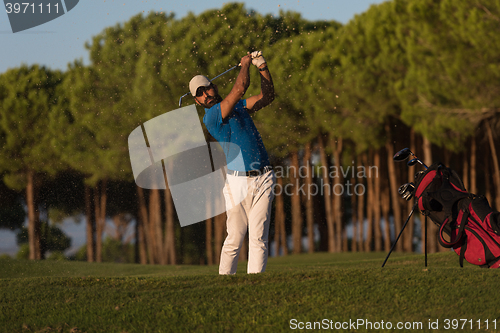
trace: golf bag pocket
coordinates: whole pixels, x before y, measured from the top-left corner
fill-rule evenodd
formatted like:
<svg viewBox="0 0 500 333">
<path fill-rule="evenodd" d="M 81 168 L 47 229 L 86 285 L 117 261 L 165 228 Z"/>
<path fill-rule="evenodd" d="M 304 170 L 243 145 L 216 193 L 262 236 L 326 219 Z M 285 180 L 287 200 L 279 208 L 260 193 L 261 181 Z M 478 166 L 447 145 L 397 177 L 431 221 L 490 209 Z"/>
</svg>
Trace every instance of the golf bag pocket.
<svg viewBox="0 0 500 333">
<path fill-rule="evenodd" d="M 473 211 L 477 217 L 477 219 L 484 222 L 495 234 L 500 235 L 500 212 L 493 210 L 490 206 L 487 200 L 484 196 L 477 196 L 471 203 L 471 211 Z"/>
<path fill-rule="evenodd" d="M 463 266 L 463 259 L 472 264 L 488 268 L 498 268 L 500 264 L 500 237 L 492 227 L 491 217 L 498 216 L 498 212 L 494 212 L 489 206 L 487 200 L 483 197 L 476 197 L 468 204 L 468 209 L 463 212 L 463 216 L 468 217 L 461 220 L 457 229 L 456 237 L 461 239 L 453 247 L 454 251 L 460 256 L 460 265 Z M 485 214 L 488 207 L 490 213 Z M 475 207 L 479 207 L 479 211 L 476 211 Z"/>
</svg>

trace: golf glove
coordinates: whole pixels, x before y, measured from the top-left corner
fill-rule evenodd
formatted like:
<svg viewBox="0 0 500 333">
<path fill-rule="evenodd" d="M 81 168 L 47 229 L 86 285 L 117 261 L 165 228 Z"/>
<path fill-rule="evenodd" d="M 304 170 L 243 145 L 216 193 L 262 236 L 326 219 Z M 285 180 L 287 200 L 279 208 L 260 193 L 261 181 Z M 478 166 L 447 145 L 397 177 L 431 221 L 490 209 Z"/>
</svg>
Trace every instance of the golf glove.
<svg viewBox="0 0 500 333">
<path fill-rule="evenodd" d="M 252 64 L 256 66 L 257 67 L 261 66 L 262 64 L 267 63 L 262 55 L 262 51 L 255 51 L 251 53 L 252 59 Z"/>
</svg>

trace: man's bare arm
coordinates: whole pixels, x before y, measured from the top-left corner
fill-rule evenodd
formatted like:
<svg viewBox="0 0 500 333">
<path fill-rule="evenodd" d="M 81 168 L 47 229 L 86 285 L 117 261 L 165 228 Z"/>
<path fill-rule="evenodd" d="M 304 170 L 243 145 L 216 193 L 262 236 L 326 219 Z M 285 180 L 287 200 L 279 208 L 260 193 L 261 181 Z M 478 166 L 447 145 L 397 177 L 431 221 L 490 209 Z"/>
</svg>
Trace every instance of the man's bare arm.
<svg viewBox="0 0 500 333">
<path fill-rule="evenodd" d="M 274 99 L 275 96 L 274 87 L 271 75 L 267 67 L 267 63 L 263 63 L 259 68 L 260 69 L 266 68 L 265 70 L 259 71 L 261 78 L 261 90 L 260 94 L 250 97 L 246 101 L 246 107 L 250 114 L 251 113 L 255 112 L 270 104 Z"/>
<path fill-rule="evenodd" d="M 237 77 L 236 81 L 230 93 L 223 100 L 220 104 L 221 110 L 221 115 L 223 119 L 229 116 L 237 102 L 242 98 L 248 88 L 250 84 L 250 79 L 249 68 L 252 60 L 250 55 L 245 55 L 241 60 L 241 67 L 240 72 Z"/>
</svg>

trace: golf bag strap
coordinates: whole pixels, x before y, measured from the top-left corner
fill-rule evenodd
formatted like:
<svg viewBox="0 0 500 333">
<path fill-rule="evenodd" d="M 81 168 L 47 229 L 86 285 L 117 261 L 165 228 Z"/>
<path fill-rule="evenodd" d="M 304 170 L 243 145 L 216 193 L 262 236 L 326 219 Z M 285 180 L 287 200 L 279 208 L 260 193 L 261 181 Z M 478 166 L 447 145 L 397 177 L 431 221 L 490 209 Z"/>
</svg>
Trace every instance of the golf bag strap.
<svg viewBox="0 0 500 333">
<path fill-rule="evenodd" d="M 461 209 L 462 216 L 459 229 L 456 237 L 455 241 L 451 241 L 451 234 L 450 237 L 450 242 L 448 242 L 444 239 L 443 235 L 445 227 L 451 220 L 450 218 L 451 216 L 447 218 L 446 219 L 442 224 L 439 231 L 439 239 L 438 237 L 439 242 L 442 246 L 446 248 L 450 248 L 452 247 L 459 242 L 462 238 L 465 226 L 467 223 L 469 215 L 469 211 L 462 211 Z"/>
</svg>

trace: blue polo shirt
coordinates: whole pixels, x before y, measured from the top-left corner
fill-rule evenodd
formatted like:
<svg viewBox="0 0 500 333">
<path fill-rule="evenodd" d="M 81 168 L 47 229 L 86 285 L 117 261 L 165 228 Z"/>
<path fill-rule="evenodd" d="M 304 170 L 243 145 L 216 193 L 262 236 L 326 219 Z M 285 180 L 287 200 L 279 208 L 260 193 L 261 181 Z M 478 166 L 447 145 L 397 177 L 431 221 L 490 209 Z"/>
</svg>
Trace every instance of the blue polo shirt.
<svg viewBox="0 0 500 333">
<path fill-rule="evenodd" d="M 246 109 L 246 100 L 240 100 L 235 106 L 232 113 L 225 119 L 222 118 L 220 104 L 218 103 L 209 109 L 205 109 L 205 113 L 203 121 L 209 132 L 221 145 L 225 153 L 228 170 L 241 171 L 259 170 L 266 166 L 270 165 L 268 155 L 262 140 L 261 136 Z M 236 158 L 241 150 L 242 160 Z M 232 143 L 233 145 L 227 144 Z"/>
</svg>

